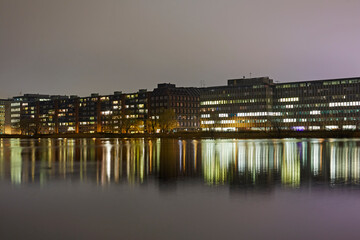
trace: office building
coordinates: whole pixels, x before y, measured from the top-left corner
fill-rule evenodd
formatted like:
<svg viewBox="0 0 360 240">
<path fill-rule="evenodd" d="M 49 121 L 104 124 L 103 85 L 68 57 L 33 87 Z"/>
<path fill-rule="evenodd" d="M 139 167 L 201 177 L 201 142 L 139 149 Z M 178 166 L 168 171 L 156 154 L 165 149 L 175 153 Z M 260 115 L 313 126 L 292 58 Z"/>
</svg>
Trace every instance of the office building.
<svg viewBox="0 0 360 240">
<path fill-rule="evenodd" d="M 11 101 L 7 99 L 0 99 L 0 134 L 11 134 Z"/>
<path fill-rule="evenodd" d="M 174 84 L 159 84 L 152 92 L 144 89 L 131 93 L 114 92 L 110 95 L 92 94 L 88 97 L 68 96 L 54 96 L 35 94 L 27 94 L 15 97 L 8 101 L 0 101 L 0 124 L 11 123 L 11 133 L 33 134 L 70 133 L 94 133 L 98 132 L 109 133 L 150 133 L 164 131 L 160 125 L 165 113 L 170 113 L 172 124 L 171 131 L 277 131 L 349 130 L 360 130 L 360 78 L 349 78 L 281 83 L 275 83 L 269 77 L 229 79 L 227 85 L 197 88 L 191 87 L 178 87 Z M 6 115 L 12 118 L 6 120 Z M 5 131 L 3 126 L 0 133 Z"/>
</svg>

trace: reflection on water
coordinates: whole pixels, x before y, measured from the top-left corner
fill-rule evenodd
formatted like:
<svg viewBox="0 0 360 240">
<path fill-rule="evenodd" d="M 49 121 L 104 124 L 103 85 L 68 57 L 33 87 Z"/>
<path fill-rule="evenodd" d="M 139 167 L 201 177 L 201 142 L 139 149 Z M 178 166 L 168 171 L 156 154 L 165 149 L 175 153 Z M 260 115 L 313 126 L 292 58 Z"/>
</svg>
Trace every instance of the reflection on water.
<svg viewBox="0 0 360 240">
<path fill-rule="evenodd" d="M 143 184 L 150 180 L 162 182 L 191 181 L 202 181 L 208 185 L 227 185 L 235 187 L 269 187 L 278 185 L 297 188 L 317 184 L 326 184 L 330 186 L 341 185 L 357 185 L 359 181 L 360 140 L 307 139 L 299 140 L 288 139 L 278 140 L 189 140 L 167 139 L 41 139 L 37 140 L 19 139 L 0 139 L 0 181 L 9 181 L 13 184 L 36 183 L 44 184 L 49 181 L 66 180 L 85 182 L 95 182 L 101 185 L 112 184 Z"/>
</svg>

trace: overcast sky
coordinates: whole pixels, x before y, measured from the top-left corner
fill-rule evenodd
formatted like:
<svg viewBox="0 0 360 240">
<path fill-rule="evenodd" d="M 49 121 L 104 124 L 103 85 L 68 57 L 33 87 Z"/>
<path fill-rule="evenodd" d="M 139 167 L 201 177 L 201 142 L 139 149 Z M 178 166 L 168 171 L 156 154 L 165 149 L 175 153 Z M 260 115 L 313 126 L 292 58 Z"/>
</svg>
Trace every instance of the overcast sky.
<svg viewBox="0 0 360 240">
<path fill-rule="evenodd" d="M 227 79 L 245 76 L 269 76 L 278 82 L 360 76 L 360 0 L 354 0 L 221 0 L 41 0 L 0 0 L 0 97 L 8 97 L 21 93 L 76 94 L 84 96 L 94 92 L 109 94 L 117 90 L 125 92 L 136 91 L 141 88 L 153 89 L 157 83 L 170 82 L 182 86 L 200 86 L 200 82 L 204 79 L 206 86 L 225 85 Z"/>
</svg>

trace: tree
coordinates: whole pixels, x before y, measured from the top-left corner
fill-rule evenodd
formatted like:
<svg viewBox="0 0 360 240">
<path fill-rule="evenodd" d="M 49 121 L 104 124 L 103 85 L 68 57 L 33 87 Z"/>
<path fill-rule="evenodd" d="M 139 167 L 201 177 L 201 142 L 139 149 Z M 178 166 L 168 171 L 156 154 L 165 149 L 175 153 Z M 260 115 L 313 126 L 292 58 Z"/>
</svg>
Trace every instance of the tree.
<svg viewBox="0 0 360 240">
<path fill-rule="evenodd" d="M 120 128 L 122 133 L 129 133 L 129 131 L 132 125 L 132 120 L 130 118 L 124 117 L 120 120 L 120 124 L 121 126 Z"/>
<path fill-rule="evenodd" d="M 163 134 L 165 132 L 169 132 L 172 130 L 177 127 L 176 115 L 172 109 L 165 109 L 160 113 L 159 117 L 158 122 L 160 130 Z"/>
<path fill-rule="evenodd" d="M 133 131 L 140 133 L 138 132 L 143 132 L 144 130 L 144 121 L 138 119 L 134 119 L 132 123 L 134 124 L 131 125 L 131 129 L 135 130 Z"/>
<path fill-rule="evenodd" d="M 144 123 L 142 120 L 134 118 L 131 118 L 128 116 L 132 114 L 127 110 L 124 110 L 118 115 L 113 116 L 112 123 L 113 121 L 112 127 L 114 133 L 117 129 L 119 133 L 130 133 L 131 131 L 140 132 L 144 130 Z"/>
<path fill-rule="evenodd" d="M 23 135 L 30 135 L 32 131 L 31 130 L 31 126 L 32 122 L 30 118 L 21 118 L 20 121 L 17 126 L 20 130 L 20 134 Z"/>
<path fill-rule="evenodd" d="M 45 131 L 39 120 L 40 119 L 32 118 L 22 118 L 20 121 L 19 127 L 22 135 L 37 135 Z"/>
<path fill-rule="evenodd" d="M 283 132 L 283 127 L 284 117 L 283 113 L 279 112 L 281 113 L 274 115 L 270 116 L 268 115 L 265 129 L 271 130 L 269 131 L 273 134 L 274 134 L 275 137 L 280 137 L 282 132 Z"/>
<path fill-rule="evenodd" d="M 145 123 L 147 132 L 150 133 L 156 133 L 157 129 L 159 128 L 157 119 L 155 118 L 153 119 L 147 119 Z"/>
</svg>

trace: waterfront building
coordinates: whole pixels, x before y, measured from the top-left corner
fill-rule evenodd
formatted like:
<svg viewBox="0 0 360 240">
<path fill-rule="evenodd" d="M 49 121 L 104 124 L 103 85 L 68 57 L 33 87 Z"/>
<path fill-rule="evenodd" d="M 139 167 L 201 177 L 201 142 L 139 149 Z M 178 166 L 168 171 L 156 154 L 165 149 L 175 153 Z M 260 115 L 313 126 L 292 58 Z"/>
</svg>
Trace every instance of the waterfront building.
<svg viewBox="0 0 360 240">
<path fill-rule="evenodd" d="M 0 99 L 0 134 L 10 134 L 11 132 L 11 101 L 7 99 Z"/>
<path fill-rule="evenodd" d="M 56 127 L 55 132 L 58 133 L 79 133 L 78 118 L 78 107 L 79 97 L 75 95 L 73 95 L 69 97 L 64 97 L 60 99 L 56 99 L 54 100 L 55 102 L 54 107 L 55 105 Z"/>
<path fill-rule="evenodd" d="M 274 113 L 272 110 L 273 96 L 273 80 L 267 77 L 258 78 L 236 79 L 228 80 L 228 85 L 203 88 L 201 89 L 200 100 L 200 117 L 201 129 L 204 131 L 233 131 L 256 130 L 265 130 L 271 126 L 269 124 L 278 113 Z"/>
<path fill-rule="evenodd" d="M 199 117 L 199 112 L 200 90 L 199 88 L 178 87 L 174 84 L 158 84 L 158 87 L 154 89 L 151 98 L 151 107 L 150 105 L 151 116 L 154 120 L 158 119 L 160 114 L 166 109 L 170 109 L 174 111 L 177 124 L 176 131 L 190 131 L 199 130 L 200 126 Z"/>
<path fill-rule="evenodd" d="M 4 133 L 4 122 L 11 123 L 11 133 L 33 134 L 70 133 L 135 133 L 152 132 L 164 130 L 163 121 L 167 115 L 169 121 L 176 121 L 170 129 L 176 131 L 300 131 L 327 130 L 353 130 L 360 129 L 360 78 L 350 78 L 280 83 L 275 83 L 268 77 L 231 79 L 227 85 L 197 88 L 187 87 L 178 87 L 174 84 L 159 84 L 152 92 L 142 89 L 133 93 L 114 92 L 110 95 L 92 94 L 88 97 L 68 96 L 55 96 L 35 94 L 27 94 L 15 97 L 8 101 L 0 101 L 0 133 Z M 12 118 L 6 120 L 6 115 Z"/>
<path fill-rule="evenodd" d="M 125 94 L 124 99 L 123 118 L 127 119 L 124 124 L 125 132 L 136 133 L 142 133 L 147 131 L 146 127 L 146 122 L 149 117 L 149 104 L 151 93 L 145 89 L 140 89 L 138 92 Z"/>
<path fill-rule="evenodd" d="M 40 127 L 39 120 L 39 114 L 38 110 L 41 103 L 51 100 L 49 95 L 35 94 L 25 94 L 22 96 L 17 96 L 12 98 L 11 105 L 11 134 L 28 134 L 38 132 Z"/>
<path fill-rule="evenodd" d="M 121 92 L 117 91 L 112 95 L 102 96 L 100 97 L 101 119 L 101 128 L 102 126 L 101 132 L 108 133 L 121 133 L 121 122 L 123 105 L 124 99 L 123 101 L 124 96 Z"/>
<path fill-rule="evenodd" d="M 90 133 L 101 132 L 101 120 L 100 113 L 101 115 L 100 108 L 101 104 L 100 103 L 100 99 L 99 94 L 95 93 L 94 93 L 90 95 L 92 96 L 86 97 L 80 97 L 78 101 L 78 118 L 76 122 L 80 133 Z"/>
<path fill-rule="evenodd" d="M 360 117 L 360 78 L 344 78 L 342 79 L 336 79 L 308 81 L 282 83 L 276 84 L 274 91 L 274 109 L 281 113 L 281 117 L 277 118 L 277 125 L 281 126 L 281 129 L 298 131 L 307 130 L 352 130 L 359 129 Z"/>
</svg>

